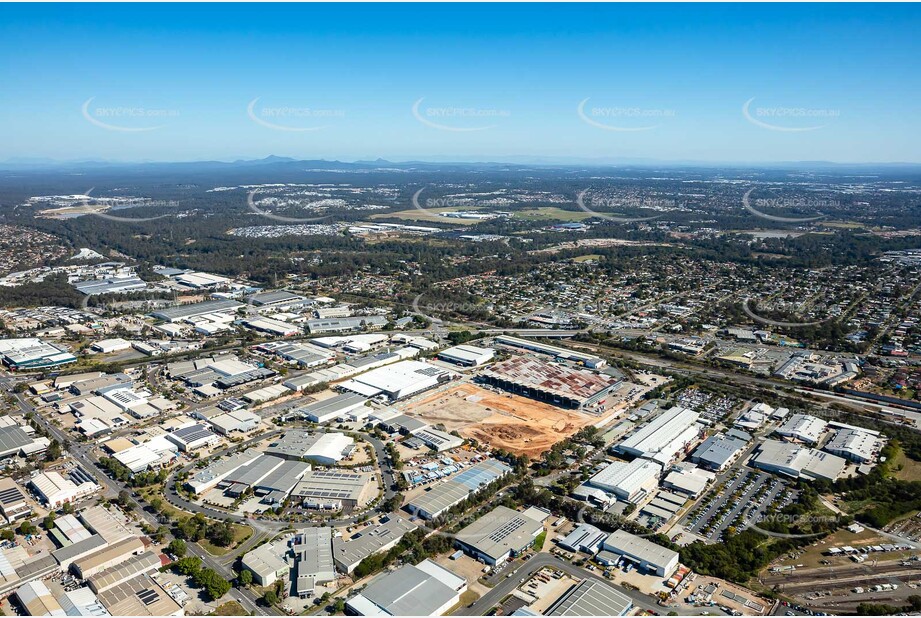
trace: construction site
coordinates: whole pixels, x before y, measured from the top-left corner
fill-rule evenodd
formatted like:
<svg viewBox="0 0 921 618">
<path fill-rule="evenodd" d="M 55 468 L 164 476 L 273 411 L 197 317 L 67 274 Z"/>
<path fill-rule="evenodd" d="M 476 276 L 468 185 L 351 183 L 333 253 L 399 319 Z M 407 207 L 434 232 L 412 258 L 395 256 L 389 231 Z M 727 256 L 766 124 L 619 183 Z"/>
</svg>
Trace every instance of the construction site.
<svg viewBox="0 0 921 618">
<path fill-rule="evenodd" d="M 537 457 L 563 438 L 569 437 L 588 425 L 603 425 L 621 413 L 619 406 L 601 417 L 573 410 L 565 410 L 550 404 L 512 394 L 496 392 L 470 383 L 462 383 L 432 394 L 413 403 L 406 409 L 407 413 L 433 424 L 443 424 L 448 431 L 456 430 L 463 436 L 516 454 Z"/>
</svg>

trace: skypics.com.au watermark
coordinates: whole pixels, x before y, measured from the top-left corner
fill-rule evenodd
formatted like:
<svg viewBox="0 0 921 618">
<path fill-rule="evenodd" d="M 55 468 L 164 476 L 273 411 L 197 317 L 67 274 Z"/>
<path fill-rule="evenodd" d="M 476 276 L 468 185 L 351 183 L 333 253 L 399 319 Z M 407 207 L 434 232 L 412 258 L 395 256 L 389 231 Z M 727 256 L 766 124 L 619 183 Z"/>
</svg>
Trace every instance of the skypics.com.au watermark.
<svg viewBox="0 0 921 618">
<path fill-rule="evenodd" d="M 577 113 L 582 121 L 592 126 L 609 131 L 622 132 L 637 132 L 653 130 L 661 126 L 661 120 L 677 117 L 677 111 L 670 109 L 631 107 L 616 106 L 612 107 L 597 106 L 587 107 L 590 97 L 582 100 L 577 107 Z M 651 125 L 649 121 L 659 121 Z"/>
<path fill-rule="evenodd" d="M 167 125 L 162 121 L 176 118 L 181 114 L 178 110 L 120 106 L 108 107 L 101 106 L 91 107 L 95 97 L 91 97 L 85 101 L 81 107 L 81 113 L 86 120 L 94 125 L 107 130 L 122 132 L 146 132 L 162 128 Z M 150 125 L 150 121 L 157 121 L 161 124 Z"/>
<path fill-rule="evenodd" d="M 257 104 L 261 97 L 256 97 L 247 104 L 247 116 L 254 122 L 266 128 L 279 131 L 290 132 L 308 132 L 321 130 L 327 128 L 328 124 L 315 124 L 319 120 L 341 119 L 346 117 L 346 110 L 336 109 L 326 109 L 298 106 L 282 106 L 278 107 L 260 106 L 257 110 Z"/>
<path fill-rule="evenodd" d="M 804 515 L 797 515 L 778 513 L 770 513 L 758 522 L 749 524 L 746 529 L 755 531 L 766 536 L 784 539 L 796 539 L 811 538 L 824 535 L 827 531 L 808 533 L 786 533 L 769 530 L 764 527 L 773 523 L 778 523 L 788 527 L 793 526 L 798 527 L 819 525 L 830 529 L 836 526 L 838 518 L 834 516 Z"/>
<path fill-rule="evenodd" d="M 820 208 L 832 208 L 840 207 L 840 201 L 812 198 L 777 198 L 755 199 L 754 204 L 750 194 L 756 189 L 752 188 L 746 191 L 742 198 L 742 205 L 745 210 L 763 219 L 774 222 L 799 224 L 818 221 L 828 216 L 820 212 L 816 215 L 804 217 L 789 217 L 770 214 L 756 208 L 756 204 L 761 208 L 793 208 L 809 210 L 816 210 Z"/>
<path fill-rule="evenodd" d="M 289 224 L 312 223 L 318 222 L 329 218 L 333 215 L 325 215 L 314 217 L 291 217 L 275 214 L 261 209 L 256 203 L 256 196 L 259 191 L 258 189 L 254 189 L 247 192 L 246 203 L 249 210 L 258 215 L 277 222 Z"/>
<path fill-rule="evenodd" d="M 111 214 L 110 210 L 119 210 L 137 207 L 155 207 L 178 208 L 179 202 L 175 200 L 161 200 L 142 198 L 125 198 L 109 203 L 104 203 L 100 200 L 95 200 L 91 195 L 95 188 L 90 188 L 83 195 L 81 200 L 73 205 L 72 209 L 77 216 L 90 215 L 114 222 L 125 223 L 142 223 L 167 218 L 173 216 L 172 214 L 164 214 L 151 217 L 127 217 Z"/>
<path fill-rule="evenodd" d="M 837 120 L 841 114 L 840 110 L 834 109 L 778 106 L 768 107 L 751 107 L 756 97 L 752 97 L 743 104 L 742 113 L 746 120 L 756 126 L 774 131 L 785 132 L 805 132 L 817 130 L 826 127 L 830 121 Z"/>
<path fill-rule="evenodd" d="M 576 202 L 580 209 L 595 217 L 619 224 L 623 224 L 650 221 L 660 218 L 664 215 L 658 215 L 646 217 L 626 217 L 609 214 L 598 210 L 606 211 L 628 209 L 670 209 L 676 207 L 677 202 L 673 199 L 653 197 L 636 197 L 616 198 L 588 195 L 590 189 L 584 189 L 577 196 Z"/>
<path fill-rule="evenodd" d="M 458 132 L 476 132 L 496 128 L 496 120 L 505 120 L 512 116 L 511 111 L 502 109 L 452 106 L 433 106 L 421 107 L 425 97 L 421 97 L 415 102 L 411 109 L 412 114 L 417 121 L 429 127 L 445 131 Z M 485 122 L 491 122 L 494 124 L 482 124 Z"/>
</svg>

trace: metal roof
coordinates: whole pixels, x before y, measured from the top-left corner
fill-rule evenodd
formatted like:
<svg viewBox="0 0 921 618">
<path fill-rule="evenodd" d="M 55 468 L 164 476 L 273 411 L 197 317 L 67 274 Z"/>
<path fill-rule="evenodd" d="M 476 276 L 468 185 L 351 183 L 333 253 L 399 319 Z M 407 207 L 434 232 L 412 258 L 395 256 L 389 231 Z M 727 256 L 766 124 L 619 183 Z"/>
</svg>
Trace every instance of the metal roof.
<svg viewBox="0 0 921 618">
<path fill-rule="evenodd" d="M 631 599 L 611 586 L 594 579 L 585 579 L 571 589 L 553 604 L 545 614 L 549 616 L 618 616 L 625 615 L 633 606 Z"/>
</svg>

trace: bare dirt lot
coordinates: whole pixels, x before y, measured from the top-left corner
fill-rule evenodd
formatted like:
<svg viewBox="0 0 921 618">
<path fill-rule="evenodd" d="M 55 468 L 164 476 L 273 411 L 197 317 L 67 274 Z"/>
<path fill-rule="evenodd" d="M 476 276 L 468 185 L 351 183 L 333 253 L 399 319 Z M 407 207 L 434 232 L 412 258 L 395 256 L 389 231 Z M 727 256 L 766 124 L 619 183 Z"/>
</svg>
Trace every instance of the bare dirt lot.
<svg viewBox="0 0 921 618">
<path fill-rule="evenodd" d="M 535 457 L 546 451 L 555 443 L 572 435 L 584 427 L 599 422 L 599 417 L 563 409 L 541 402 L 505 393 L 500 394 L 468 383 L 437 392 L 413 404 L 406 410 L 409 414 L 434 424 L 442 423 L 448 431 L 458 430 L 461 435 L 513 453 Z"/>
</svg>

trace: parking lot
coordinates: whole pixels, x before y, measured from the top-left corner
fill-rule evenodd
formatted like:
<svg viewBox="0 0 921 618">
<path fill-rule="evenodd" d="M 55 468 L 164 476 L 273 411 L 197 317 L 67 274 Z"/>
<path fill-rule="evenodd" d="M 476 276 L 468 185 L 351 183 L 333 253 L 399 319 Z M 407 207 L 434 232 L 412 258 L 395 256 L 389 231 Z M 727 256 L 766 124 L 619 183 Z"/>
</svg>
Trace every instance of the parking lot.
<svg viewBox="0 0 921 618">
<path fill-rule="evenodd" d="M 757 472 L 744 468 L 740 468 L 727 478 L 724 485 L 716 488 L 704 497 L 696 507 L 692 509 L 683 523 L 691 533 L 714 542 L 718 542 L 729 528 L 740 530 L 763 520 L 767 512 L 773 507 L 778 510 L 784 507 L 795 499 L 796 494 L 785 481 L 764 472 Z"/>
</svg>

